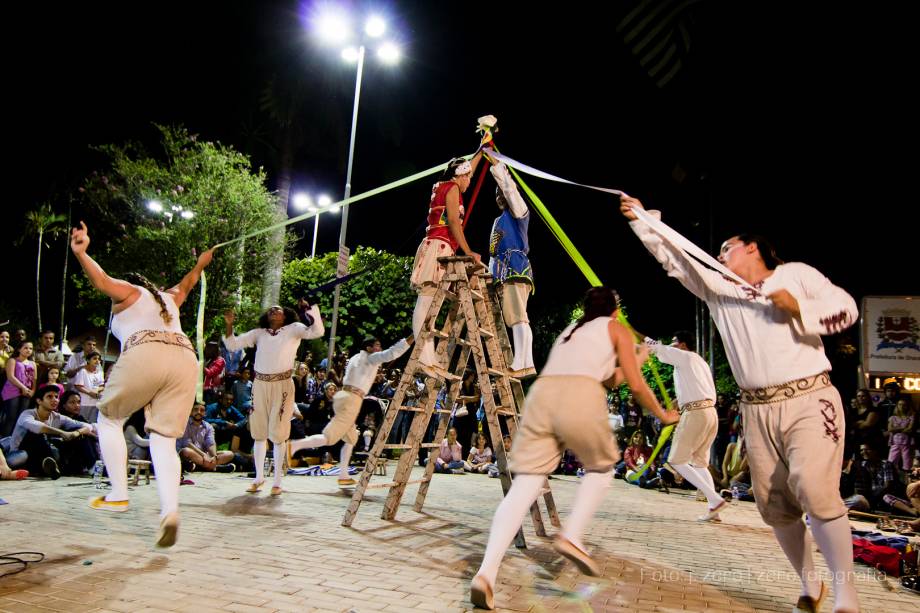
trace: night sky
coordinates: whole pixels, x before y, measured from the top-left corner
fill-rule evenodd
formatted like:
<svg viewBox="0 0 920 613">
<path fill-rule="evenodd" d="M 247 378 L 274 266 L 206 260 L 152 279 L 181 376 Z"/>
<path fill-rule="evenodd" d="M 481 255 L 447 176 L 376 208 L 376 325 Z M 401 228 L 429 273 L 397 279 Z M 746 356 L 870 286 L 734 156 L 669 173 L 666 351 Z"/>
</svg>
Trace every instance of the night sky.
<svg viewBox="0 0 920 613">
<path fill-rule="evenodd" d="M 534 3 L 387 2 L 349 4 L 358 12 L 375 7 L 393 19 L 406 56 L 395 70 L 368 59 L 363 83 L 352 189 L 356 194 L 476 149 L 475 118 L 488 112 L 499 117 L 498 144 L 503 153 L 548 172 L 585 183 L 620 188 L 663 210 L 665 221 L 707 249 L 711 227 L 716 245 L 739 230 L 771 236 L 782 258 L 810 262 L 857 298 L 872 294 L 917 294 L 918 209 L 911 179 L 916 177 L 916 52 L 905 15 L 869 6 L 843 10 L 837 2 L 804 9 L 801 3 L 733 3 L 702 0 L 686 15 L 691 44 L 676 79 L 658 89 L 614 31 L 626 5 L 597 10 L 594 3 L 562 3 L 535 10 Z M 355 71 L 303 28 L 312 2 L 160 2 L 156 3 L 81 3 L 4 8 L 11 38 L 6 41 L 7 212 L 15 221 L 7 243 L 17 238 L 22 213 L 49 198 L 62 210 L 81 177 L 102 163 L 87 145 L 134 140 L 156 143 L 154 123 L 181 123 L 203 138 L 236 146 L 274 174 L 276 161 L 257 140 L 266 123 L 258 101 L 268 82 L 302 97 L 303 137 L 297 155 L 294 188 L 342 196 Z M 528 181 L 603 280 L 621 291 L 636 326 L 654 335 L 693 325 L 693 303 L 688 293 L 668 279 L 630 231 L 608 195 L 534 179 Z M 352 207 L 347 242 L 414 254 L 432 183 L 425 180 Z M 532 221 L 532 259 L 537 282 L 531 313 L 557 302 L 576 300 L 588 285 L 540 221 Z M 494 213 L 491 178 L 466 230 L 472 247 L 484 254 Z M 5 305 L 32 305 L 33 265 L 7 263 L 7 282 Z M 323 216 L 318 249 L 334 250 L 338 235 L 338 218 Z M 308 251 L 313 221 L 303 226 Z M 34 255 L 31 241 L 24 249 L 30 263 Z"/>
</svg>

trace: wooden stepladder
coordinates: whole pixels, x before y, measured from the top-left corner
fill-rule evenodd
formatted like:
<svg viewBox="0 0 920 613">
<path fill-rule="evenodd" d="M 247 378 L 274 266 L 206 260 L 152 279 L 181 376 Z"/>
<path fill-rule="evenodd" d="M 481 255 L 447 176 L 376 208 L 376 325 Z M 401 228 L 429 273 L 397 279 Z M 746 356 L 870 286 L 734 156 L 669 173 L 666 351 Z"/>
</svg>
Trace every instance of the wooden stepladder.
<svg viewBox="0 0 920 613">
<path fill-rule="evenodd" d="M 420 448 L 437 449 L 445 436 L 453 406 L 460 393 L 460 383 L 471 356 L 474 364 L 493 450 L 497 461 L 501 485 L 506 495 L 511 486 L 511 476 L 507 467 L 507 458 L 502 441 L 502 423 L 511 437 L 515 435 L 524 398 L 520 381 L 509 375 L 508 366 L 511 360 L 511 347 L 490 276 L 468 256 L 453 256 L 438 259 L 446 268 L 408 362 L 344 517 L 341 525 L 350 527 L 368 488 L 388 488 L 389 492 L 380 518 L 389 520 L 394 518 L 407 484 L 420 483 L 414 507 L 417 513 L 422 509 L 433 474 L 435 462 L 428 462 L 424 476 L 415 481 L 408 479 Z M 402 450 L 392 481 L 370 484 L 375 462 L 387 448 Z M 405 406 L 406 392 L 414 383 L 417 372 L 426 375 L 427 398 L 419 406 Z M 412 419 L 406 440 L 393 444 L 386 443 L 400 413 Z M 423 366 L 419 358 L 426 341 L 432 337 L 439 339 L 436 351 L 437 365 Z M 548 481 L 543 496 L 552 525 L 559 527 L 560 523 Z M 536 535 L 546 536 L 542 515 L 537 502 L 530 509 Z M 422 442 L 433 415 L 440 417 L 433 442 Z M 446 305 L 446 316 L 440 329 L 434 325 Z M 523 533 L 519 531 L 516 541 L 518 547 L 525 547 Z"/>
</svg>

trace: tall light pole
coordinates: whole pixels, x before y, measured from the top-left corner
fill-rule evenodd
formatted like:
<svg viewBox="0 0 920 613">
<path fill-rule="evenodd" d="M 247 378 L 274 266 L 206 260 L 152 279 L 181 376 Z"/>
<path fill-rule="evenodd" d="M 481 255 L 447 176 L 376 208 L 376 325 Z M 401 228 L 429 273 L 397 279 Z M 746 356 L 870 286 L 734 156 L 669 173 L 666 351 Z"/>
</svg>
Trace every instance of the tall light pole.
<svg viewBox="0 0 920 613">
<path fill-rule="evenodd" d="M 314 230 L 312 242 L 311 259 L 315 257 L 320 216 L 325 208 L 331 204 L 332 200 L 329 196 L 324 194 L 319 196 L 315 204 L 312 198 L 307 194 L 303 192 L 297 192 L 292 198 L 293 207 L 299 211 L 304 211 L 315 212 L 314 221 Z M 338 212 L 338 207 L 330 208 L 329 212 L 335 213 Z"/>
<path fill-rule="evenodd" d="M 347 61 L 357 63 L 354 98 L 344 196 L 345 201 L 351 196 L 351 182 L 359 105 L 366 47 L 365 43 L 372 39 L 380 39 L 386 30 L 386 23 L 378 16 L 371 16 L 365 21 L 364 33 L 361 37 L 358 47 L 345 47 L 340 54 Z M 351 34 L 347 18 L 339 12 L 320 16 L 318 21 L 320 34 L 327 41 L 340 43 L 347 41 Z M 328 363 L 331 367 L 335 346 L 340 298 L 340 285 L 336 285 L 334 293 L 332 321 L 329 340 Z M 379 59 L 388 65 L 398 61 L 400 53 L 394 43 L 384 42 L 377 49 Z M 342 208 L 342 214 L 339 241 L 339 256 L 343 257 L 346 247 L 346 238 L 349 207 L 347 203 Z M 337 267 L 337 277 L 342 275 Z"/>
</svg>

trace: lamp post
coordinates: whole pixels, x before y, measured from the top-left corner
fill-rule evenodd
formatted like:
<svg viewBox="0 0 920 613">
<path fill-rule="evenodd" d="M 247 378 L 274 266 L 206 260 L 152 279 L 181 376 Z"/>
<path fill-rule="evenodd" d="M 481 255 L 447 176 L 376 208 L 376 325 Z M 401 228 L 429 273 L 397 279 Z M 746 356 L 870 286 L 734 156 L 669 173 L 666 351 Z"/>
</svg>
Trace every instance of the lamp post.
<svg viewBox="0 0 920 613">
<path fill-rule="evenodd" d="M 351 182 L 359 105 L 366 47 L 375 39 L 381 38 L 386 30 L 386 24 L 380 16 L 369 16 L 365 23 L 364 34 L 360 36 L 357 48 L 353 46 L 346 47 L 340 52 L 343 60 L 357 64 L 354 98 L 344 196 L 345 201 L 351 196 Z M 345 42 L 352 37 L 347 17 L 340 13 L 330 13 L 319 16 L 318 27 L 320 35 L 326 42 L 339 43 Z M 328 362 L 331 367 L 335 347 L 340 297 L 340 285 L 336 285 L 334 292 L 333 309 L 329 343 Z M 400 54 L 398 47 L 392 42 L 384 42 L 377 47 L 378 59 L 387 64 L 394 64 L 399 60 Z M 342 214 L 339 239 L 339 251 L 340 257 L 345 248 L 349 207 L 347 203 L 342 208 Z"/>
<path fill-rule="evenodd" d="M 315 212 L 314 221 L 314 230 L 312 244 L 311 258 L 315 258 L 317 240 L 319 224 L 319 219 L 324 209 L 332 203 L 332 199 L 327 195 L 320 195 L 315 204 L 310 195 L 303 192 L 297 192 L 292 198 L 292 203 L 296 210 L 303 211 Z M 328 212 L 338 213 L 338 207 L 330 208 Z"/>
</svg>

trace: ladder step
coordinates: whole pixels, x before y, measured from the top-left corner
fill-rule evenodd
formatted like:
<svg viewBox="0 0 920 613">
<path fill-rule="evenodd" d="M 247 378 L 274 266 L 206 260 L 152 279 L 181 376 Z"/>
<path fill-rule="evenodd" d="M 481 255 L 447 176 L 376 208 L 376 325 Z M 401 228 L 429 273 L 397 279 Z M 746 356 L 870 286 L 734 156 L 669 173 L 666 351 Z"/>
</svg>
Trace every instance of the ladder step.
<svg viewBox="0 0 920 613">
<path fill-rule="evenodd" d="M 410 412 L 418 412 L 420 413 L 425 412 L 425 407 L 420 407 L 402 406 L 398 409 Z M 449 414 L 453 412 L 448 409 L 435 409 L 432 413 L 445 414 Z"/>
<path fill-rule="evenodd" d="M 479 292 L 471 289 L 470 292 L 472 297 L 477 300 L 481 301 L 485 300 L 484 296 Z"/>
<path fill-rule="evenodd" d="M 489 367 L 487 371 L 489 375 L 501 377 L 506 375 L 510 377 L 505 371 L 502 371 L 498 369 Z"/>
<path fill-rule="evenodd" d="M 407 450 L 412 448 L 412 446 L 403 444 L 385 444 L 383 449 L 394 449 Z M 424 443 L 419 445 L 419 448 L 436 448 L 440 447 L 440 443 Z"/>
<path fill-rule="evenodd" d="M 446 340 L 451 340 L 451 335 L 446 333 L 442 331 L 437 330 L 432 332 L 432 336 L 439 339 Z M 469 345 L 469 341 L 459 337 L 453 339 L 458 345 L 465 346 Z"/>
<path fill-rule="evenodd" d="M 365 489 L 384 488 L 391 488 L 399 485 L 398 482 L 392 481 L 392 482 L 368 484 Z M 409 480 L 404 483 L 406 485 L 428 482 L 431 479 L 426 477 L 427 478 L 416 479 L 418 480 Z"/>
<path fill-rule="evenodd" d="M 417 362 L 413 370 L 415 374 L 421 373 L 433 378 L 440 378 L 449 381 L 453 381 L 457 382 L 461 381 L 461 377 L 439 367 L 432 367 L 423 365 L 421 362 Z"/>
<path fill-rule="evenodd" d="M 480 335 L 487 338 L 494 338 L 495 335 L 484 328 L 480 327 L 479 330 Z"/>
</svg>

